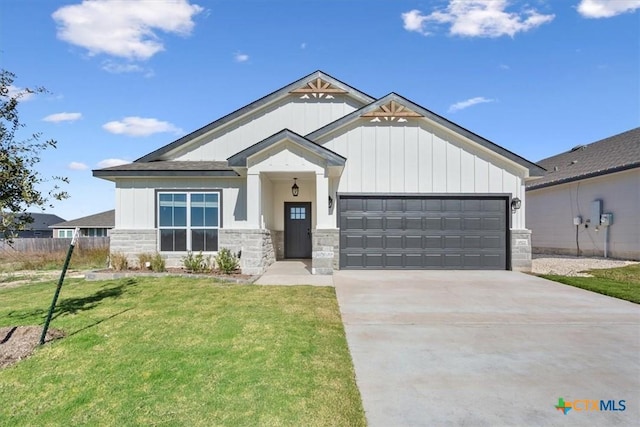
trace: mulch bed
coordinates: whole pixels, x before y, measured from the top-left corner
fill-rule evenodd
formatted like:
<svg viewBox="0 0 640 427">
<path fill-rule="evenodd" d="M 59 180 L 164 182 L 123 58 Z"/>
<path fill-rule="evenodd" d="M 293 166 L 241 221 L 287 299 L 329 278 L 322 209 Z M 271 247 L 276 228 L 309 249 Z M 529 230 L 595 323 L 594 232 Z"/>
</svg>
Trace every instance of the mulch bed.
<svg viewBox="0 0 640 427">
<path fill-rule="evenodd" d="M 41 326 L 15 326 L 13 327 L 0 327 L 0 369 L 10 366 L 31 355 L 39 345 L 39 342 L 43 327 Z M 64 337 L 64 333 L 58 329 L 49 328 L 44 343 Z"/>
</svg>

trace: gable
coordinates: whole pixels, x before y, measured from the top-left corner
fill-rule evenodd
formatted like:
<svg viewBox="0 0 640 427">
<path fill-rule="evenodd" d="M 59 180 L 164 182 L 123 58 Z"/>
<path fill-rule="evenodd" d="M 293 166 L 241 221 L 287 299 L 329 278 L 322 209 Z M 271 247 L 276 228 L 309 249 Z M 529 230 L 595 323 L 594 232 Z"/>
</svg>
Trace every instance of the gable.
<svg viewBox="0 0 640 427">
<path fill-rule="evenodd" d="M 305 134 L 334 121 L 371 102 L 373 98 L 324 73 L 317 71 L 266 96 L 190 134 L 135 161 L 146 162 L 158 160 L 203 161 L 222 160 L 285 128 L 301 134 Z"/>
<path fill-rule="evenodd" d="M 342 133 L 360 126 L 371 127 L 371 123 L 380 127 L 405 124 L 412 128 L 414 123 L 421 123 L 445 135 L 447 140 L 454 140 L 462 146 L 468 146 L 471 151 L 484 153 L 485 157 L 491 158 L 497 164 L 511 164 L 512 167 L 524 169 L 526 172 L 524 177 L 533 176 L 541 176 L 544 172 L 543 168 L 504 148 L 394 93 L 392 93 L 346 116 L 305 136 L 310 139 L 322 144 L 335 138 Z M 344 155 L 337 146 L 331 148 Z"/>
</svg>

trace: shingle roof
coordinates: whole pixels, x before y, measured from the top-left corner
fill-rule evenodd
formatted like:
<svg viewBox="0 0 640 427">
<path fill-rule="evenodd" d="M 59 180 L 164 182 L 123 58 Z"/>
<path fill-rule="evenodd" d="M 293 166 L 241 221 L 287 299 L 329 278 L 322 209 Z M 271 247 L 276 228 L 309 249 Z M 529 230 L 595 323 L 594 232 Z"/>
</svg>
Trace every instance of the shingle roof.
<svg viewBox="0 0 640 427">
<path fill-rule="evenodd" d="M 625 170 L 640 167 L 640 127 L 588 144 L 575 147 L 568 151 L 539 161 L 539 165 L 547 169 L 547 173 L 541 178 L 530 182 L 526 187 L 527 190 L 536 189 Z"/>
<path fill-rule="evenodd" d="M 51 225 L 65 220 L 58 216 L 53 214 L 39 213 L 34 213 L 26 212 L 22 215 L 26 216 L 30 216 L 34 221 L 26 225 L 26 230 L 45 230 Z"/>
<path fill-rule="evenodd" d="M 93 170 L 93 175 L 97 177 L 128 176 L 231 176 L 238 176 L 236 172 L 228 166 L 227 161 L 164 161 L 142 162 L 137 161 L 132 163 L 101 169 Z"/>
<path fill-rule="evenodd" d="M 77 227 L 86 228 L 113 228 L 115 225 L 115 209 L 71 220 L 50 225 L 49 228 L 73 228 Z"/>
</svg>

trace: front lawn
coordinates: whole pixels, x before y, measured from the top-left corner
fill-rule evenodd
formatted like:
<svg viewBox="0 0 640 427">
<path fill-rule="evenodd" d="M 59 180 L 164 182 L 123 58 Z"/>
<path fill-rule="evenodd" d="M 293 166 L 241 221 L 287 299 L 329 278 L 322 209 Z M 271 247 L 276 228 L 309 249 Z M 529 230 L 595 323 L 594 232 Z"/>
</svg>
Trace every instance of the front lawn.
<svg viewBox="0 0 640 427">
<path fill-rule="evenodd" d="M 0 371 L 0 423 L 14 426 L 41 425 L 304 426 L 360 426 L 366 424 L 333 288 L 211 284 L 210 280 L 168 277 L 127 279 L 98 282 L 71 280 L 65 283 L 51 327 L 64 330 L 66 337 L 45 345 L 29 358 Z M 55 288 L 55 281 L 0 290 L 0 326 L 41 325 Z"/>
<path fill-rule="evenodd" d="M 608 269 L 598 269 L 586 271 L 595 277 L 578 277 L 551 275 L 540 275 L 544 278 L 591 291 L 618 298 L 640 304 L 640 264 L 635 264 L 624 267 Z"/>
</svg>

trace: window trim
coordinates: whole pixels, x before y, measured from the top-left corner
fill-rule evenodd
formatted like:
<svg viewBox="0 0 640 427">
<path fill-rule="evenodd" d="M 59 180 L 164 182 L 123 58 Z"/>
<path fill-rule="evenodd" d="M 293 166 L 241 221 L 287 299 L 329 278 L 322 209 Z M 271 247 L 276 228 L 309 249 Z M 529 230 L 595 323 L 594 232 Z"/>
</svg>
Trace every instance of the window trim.
<svg viewBox="0 0 640 427">
<path fill-rule="evenodd" d="M 212 229 L 219 230 L 223 228 L 223 190 L 219 188 L 212 189 L 194 188 L 184 188 L 168 189 L 164 188 L 162 189 L 155 189 L 154 196 L 154 226 L 156 230 L 157 244 L 157 250 L 161 253 L 186 253 L 191 251 L 191 230 L 196 229 Z M 182 193 L 187 195 L 187 207 L 186 211 L 187 225 L 178 227 L 160 227 L 159 222 L 160 211 L 159 198 L 159 194 L 175 194 Z M 209 194 L 214 193 L 218 194 L 218 226 L 203 226 L 191 227 L 191 194 Z M 161 251 L 161 243 L 160 232 L 164 229 L 177 230 L 175 229 L 186 230 L 186 245 L 187 249 L 184 251 Z M 205 253 L 214 253 L 218 251 L 208 251 Z M 219 240 L 219 231 L 218 238 Z"/>
</svg>

